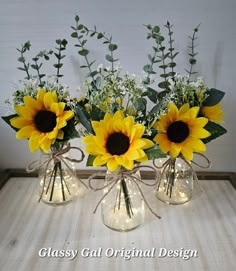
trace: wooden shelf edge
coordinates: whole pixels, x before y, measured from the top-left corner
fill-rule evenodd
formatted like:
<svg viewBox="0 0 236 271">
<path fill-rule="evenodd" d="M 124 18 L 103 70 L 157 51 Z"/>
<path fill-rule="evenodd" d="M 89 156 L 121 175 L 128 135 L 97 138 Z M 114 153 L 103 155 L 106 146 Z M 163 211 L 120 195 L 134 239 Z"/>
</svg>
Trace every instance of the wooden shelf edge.
<svg viewBox="0 0 236 271">
<path fill-rule="evenodd" d="M 200 171 L 196 171 L 199 180 L 228 180 L 232 185 L 236 190 L 236 172 L 218 172 Z M 38 177 L 37 172 L 29 173 L 27 172 L 23 169 L 7 169 L 7 170 L 0 172 L 0 189 L 4 186 L 7 181 L 12 177 Z M 93 174 L 97 172 L 101 172 L 105 173 L 105 171 L 103 170 L 90 170 L 87 169 L 83 170 L 76 170 L 76 174 L 82 179 L 86 179 Z M 142 178 L 145 179 L 153 179 L 154 177 L 154 173 L 150 171 L 141 171 Z"/>
</svg>

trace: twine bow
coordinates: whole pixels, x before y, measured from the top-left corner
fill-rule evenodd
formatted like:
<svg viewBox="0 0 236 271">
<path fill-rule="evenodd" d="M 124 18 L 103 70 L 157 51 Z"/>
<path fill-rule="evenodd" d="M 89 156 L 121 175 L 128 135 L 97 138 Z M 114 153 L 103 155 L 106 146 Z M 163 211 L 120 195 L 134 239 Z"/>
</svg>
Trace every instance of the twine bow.
<svg viewBox="0 0 236 271">
<path fill-rule="evenodd" d="M 28 166 L 27 164 L 26 171 L 29 172 L 33 172 L 39 169 L 40 167 L 45 166 L 45 168 L 43 180 L 43 188 L 38 201 L 39 202 L 41 201 L 43 194 L 47 175 L 47 171 L 49 166 L 52 161 L 54 161 L 54 163 L 61 162 L 63 163 L 70 172 L 74 178 L 75 178 L 80 182 L 87 188 L 87 185 L 80 179 L 76 176 L 72 168 L 68 165 L 67 161 L 69 161 L 73 163 L 78 163 L 82 162 L 85 156 L 83 151 L 80 148 L 76 147 L 71 147 L 69 143 L 66 147 L 61 149 L 62 150 L 51 152 L 53 153 L 48 154 L 48 158 L 43 161 L 39 160 L 36 160 L 32 161 Z M 81 158 L 79 159 L 74 159 L 64 156 L 67 153 L 73 149 L 78 150 L 81 154 Z M 47 193 L 49 188 L 50 182 L 47 188 Z M 69 192 L 68 188 L 66 183 L 65 182 L 68 192 Z"/>
<path fill-rule="evenodd" d="M 161 217 L 152 210 L 145 197 L 141 188 L 140 189 L 140 184 L 143 184 L 147 186 L 155 186 L 157 182 L 151 184 L 147 183 L 133 175 L 138 169 L 143 168 L 148 168 L 153 170 L 156 172 L 155 168 L 151 166 L 136 166 L 133 170 L 129 171 L 125 170 L 121 170 L 120 172 L 116 173 L 109 173 L 109 174 L 101 172 L 95 173 L 91 175 L 88 179 L 89 186 L 94 192 L 99 191 L 108 188 L 106 192 L 98 202 L 94 210 L 94 213 L 96 213 L 98 207 L 106 196 L 107 196 L 119 181 L 124 179 L 127 178 L 135 184 L 139 191 L 146 205 L 150 211 L 153 215 L 160 219 Z M 93 181 L 99 177 L 109 177 L 109 179 L 108 183 L 100 187 L 96 187 L 92 182 Z"/>
<path fill-rule="evenodd" d="M 200 190 L 203 191 L 203 190 L 200 184 L 196 173 L 193 168 L 191 164 L 195 164 L 197 166 L 201 168 L 209 168 L 211 164 L 210 160 L 204 155 L 200 153 L 194 153 L 204 158 L 206 162 L 206 165 L 203 165 L 196 162 L 192 160 L 190 164 L 190 162 L 181 154 L 178 157 L 184 160 L 185 162 L 189 167 L 193 175 L 193 178 L 196 182 Z M 166 161 L 160 166 L 159 167 L 156 163 L 156 159 L 153 160 L 153 164 L 155 168 L 160 169 L 162 170 L 160 178 L 161 181 L 163 175 L 165 172 L 166 168 L 171 166 L 173 162 L 173 158 L 170 157 L 167 161 Z M 157 190 L 158 190 L 160 186 L 160 181 L 157 188 Z"/>
</svg>

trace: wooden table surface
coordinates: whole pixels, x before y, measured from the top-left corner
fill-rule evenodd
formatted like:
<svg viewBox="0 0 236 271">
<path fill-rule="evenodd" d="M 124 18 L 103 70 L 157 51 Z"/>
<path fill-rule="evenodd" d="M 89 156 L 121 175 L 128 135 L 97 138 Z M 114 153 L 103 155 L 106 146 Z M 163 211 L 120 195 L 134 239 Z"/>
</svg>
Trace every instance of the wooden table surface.
<svg viewBox="0 0 236 271">
<path fill-rule="evenodd" d="M 236 270 L 236 192 L 228 180 L 216 181 L 212 180 L 200 182 L 205 192 L 202 193 L 196 189 L 192 200 L 184 205 L 174 206 L 165 204 L 157 200 L 152 193 L 148 198 L 151 207 L 162 216 L 162 220 L 157 219 L 146 210 L 146 220 L 144 225 L 132 231 L 125 233 L 114 232 L 103 225 L 99 208 L 96 214 L 93 214 L 94 207 L 101 196 L 100 192 L 87 192 L 84 197 L 62 207 L 52 207 L 42 203 L 38 203 L 38 188 L 37 178 L 11 178 L 0 191 L 0 271 L 7 271 L 81 271 L 103 270 L 108 271 L 124 270 L 147 271 L 157 270 L 190 271 L 227 271 Z M 192 257 L 187 260 L 182 257 L 160 257 L 159 253 L 165 250 L 171 250 L 184 251 L 188 250 L 197 251 L 198 257 Z M 128 250 L 141 251 L 149 250 L 153 252 L 152 257 L 140 257 L 128 259 L 124 259 L 124 255 Z M 72 260 L 67 257 L 61 258 L 52 257 L 57 250 L 77 251 L 77 256 Z M 40 257 L 38 253 L 46 250 L 50 252 L 48 257 Z M 122 251 L 116 256 L 110 257 L 108 256 L 116 251 Z M 89 257 L 85 255 L 89 250 L 93 251 Z M 100 257 L 91 257 L 100 255 L 97 250 L 101 250 Z"/>
</svg>

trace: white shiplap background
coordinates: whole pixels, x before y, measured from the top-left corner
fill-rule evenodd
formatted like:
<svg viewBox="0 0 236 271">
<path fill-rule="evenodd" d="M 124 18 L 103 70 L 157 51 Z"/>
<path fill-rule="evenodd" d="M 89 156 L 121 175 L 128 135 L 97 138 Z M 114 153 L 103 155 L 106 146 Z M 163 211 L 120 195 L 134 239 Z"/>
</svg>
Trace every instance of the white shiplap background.
<svg viewBox="0 0 236 271">
<path fill-rule="evenodd" d="M 114 42 L 118 43 L 119 49 L 116 54 L 122 66 L 131 73 L 140 74 L 142 70 L 143 65 L 147 63 L 147 55 L 151 50 L 151 43 L 146 40 L 146 31 L 142 24 L 151 24 L 164 25 L 167 19 L 174 24 L 175 47 L 181 52 L 176 59 L 178 63 L 178 72 L 183 72 L 186 67 L 188 60 L 186 53 L 186 48 L 188 44 L 188 35 L 192 33 L 193 28 L 201 23 L 197 50 L 199 54 L 197 67 L 199 71 L 199 75 L 204 77 L 208 85 L 225 91 L 226 95 L 223 101 L 225 128 L 229 131 L 226 135 L 208 144 L 206 154 L 212 162 L 211 170 L 220 171 L 236 171 L 236 164 L 235 160 L 236 146 L 235 140 L 236 128 L 235 116 L 236 94 L 235 78 L 236 74 L 235 66 L 236 60 L 235 46 L 236 42 L 236 0 L 168 0 L 164 1 L 158 0 L 88 0 L 84 1 L 80 0 L 0 0 L 0 112 L 1 116 L 6 115 L 9 111 L 4 102 L 14 91 L 18 80 L 24 78 L 24 73 L 16 69 L 18 55 L 16 48 L 29 39 L 32 45 L 30 56 L 35 54 L 41 50 L 53 48 L 55 39 L 60 38 L 65 38 L 70 42 L 66 52 L 67 56 L 64 62 L 64 74 L 63 83 L 69 85 L 72 95 L 80 95 L 76 90 L 83 83 L 85 72 L 79 69 L 82 59 L 77 55 L 76 48 L 73 47 L 74 41 L 70 36 L 71 32 L 70 26 L 74 24 L 74 17 L 77 12 L 83 23 L 91 28 L 96 24 L 99 30 L 104 31 L 113 35 Z M 28 148 L 27 141 L 16 141 L 14 131 L 0 119 L 0 169 L 13 168 L 24 168 L 29 161 L 38 157 L 39 153 L 31 154 Z M 97 42 L 90 42 L 89 46 L 92 56 L 96 58 L 98 63 L 109 64 L 103 58 L 105 51 Z M 80 145 L 80 140 L 74 140 L 73 145 Z"/>
</svg>

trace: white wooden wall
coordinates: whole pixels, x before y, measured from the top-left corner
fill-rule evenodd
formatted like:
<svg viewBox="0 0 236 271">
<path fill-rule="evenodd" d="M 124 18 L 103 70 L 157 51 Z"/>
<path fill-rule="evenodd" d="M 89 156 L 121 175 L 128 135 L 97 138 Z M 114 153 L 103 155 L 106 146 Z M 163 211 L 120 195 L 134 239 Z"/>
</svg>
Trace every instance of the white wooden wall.
<svg viewBox="0 0 236 271">
<path fill-rule="evenodd" d="M 201 23 L 199 34 L 198 59 L 198 69 L 208 85 L 225 91 L 226 95 L 223 103 L 225 126 L 228 130 L 228 134 L 208 144 L 206 154 L 212 162 L 211 170 L 220 171 L 236 171 L 235 159 L 236 148 L 235 137 L 236 132 L 235 117 L 236 93 L 235 81 L 236 71 L 235 67 L 236 59 L 235 47 L 236 41 L 236 0 L 183 0 L 179 1 L 171 0 L 162 1 L 158 0 L 98 0 L 66 0 L 0 0 L 0 112 L 1 117 L 9 112 L 3 101 L 10 97 L 18 80 L 23 78 L 24 73 L 16 69 L 18 65 L 17 59 L 18 55 L 16 48 L 29 39 L 32 44 L 32 55 L 43 49 L 53 48 L 55 39 L 60 38 L 66 38 L 70 43 L 68 47 L 64 68 L 64 74 L 63 83 L 69 85 L 73 95 L 78 95 L 76 90 L 82 83 L 86 72 L 79 70 L 80 60 L 73 45 L 74 41 L 70 37 L 71 31 L 70 26 L 74 24 L 74 17 L 77 12 L 83 23 L 91 27 L 96 24 L 99 29 L 113 35 L 113 40 L 119 44 L 117 55 L 122 66 L 131 73 L 139 74 L 147 60 L 146 56 L 151 50 L 151 43 L 146 40 L 146 32 L 143 24 L 151 24 L 164 25 L 167 19 L 174 24 L 175 47 L 179 50 L 180 54 L 177 59 L 178 65 L 178 72 L 183 72 L 187 64 L 186 47 L 188 43 L 187 37 L 195 26 Z M 27 141 L 16 141 L 15 132 L 0 119 L 0 169 L 11 168 L 24 168 L 29 161 L 36 158 L 39 154 L 31 154 L 28 148 Z M 104 49 L 96 43 L 91 42 L 89 46 L 92 54 L 100 63 L 107 64 L 103 59 Z M 74 144 L 79 145 L 80 141 L 75 139 Z"/>
</svg>

